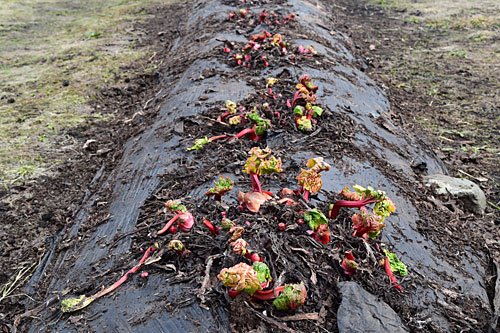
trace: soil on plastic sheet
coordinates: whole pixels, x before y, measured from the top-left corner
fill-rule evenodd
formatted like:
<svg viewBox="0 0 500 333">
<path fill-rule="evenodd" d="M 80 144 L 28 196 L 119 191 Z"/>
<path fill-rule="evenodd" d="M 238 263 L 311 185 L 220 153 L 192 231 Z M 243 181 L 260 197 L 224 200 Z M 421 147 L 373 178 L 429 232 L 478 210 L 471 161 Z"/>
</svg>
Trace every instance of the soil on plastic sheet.
<svg viewBox="0 0 500 333">
<path fill-rule="evenodd" d="M 317 103 L 326 110 L 307 134 L 298 131 L 286 105 L 295 91 L 296 75 L 285 70 L 276 77 L 280 80 L 272 88 L 273 93 L 261 88 L 267 83 L 259 78 L 253 82 L 257 94 L 237 102 L 249 109 L 252 105 L 270 103 L 274 113 L 265 114 L 273 126 L 263 141 L 223 139 L 209 143 L 204 149 L 213 150 L 210 155 L 192 151 L 195 161 L 188 161 L 175 180 L 163 179 L 160 190 L 144 202 L 135 231 L 127 236 L 133 239 L 131 257 L 122 267 L 102 273 L 98 285 L 109 285 L 118 279 L 120 270 L 138 262 L 142 251 L 157 241 L 163 250 L 173 238 L 181 240 L 191 252 L 180 256 L 170 252 L 163 252 L 159 259 L 148 266 L 148 274 L 164 274 L 166 283 L 193 281 L 196 286 L 169 300 L 160 300 L 156 311 L 175 311 L 197 300 L 193 297 L 206 274 L 207 262 L 212 261 L 204 303 L 207 307 L 222 306 L 231 314 L 231 330 L 238 332 L 255 330 L 268 331 L 337 331 L 336 315 L 341 299 L 335 283 L 341 280 L 354 281 L 389 304 L 411 329 L 417 329 L 417 323 L 411 321 L 416 309 L 409 307 L 404 294 L 392 287 L 383 268 L 373 265 L 384 258 L 378 250 L 380 238 L 368 241 L 375 260 L 371 258 L 362 239 L 352 236 L 352 224 L 349 211 L 343 209 L 335 222 L 330 224 L 330 237 L 336 251 L 331 250 L 307 235 L 307 226 L 299 223 L 307 206 L 295 195 L 298 206 L 287 206 L 276 203 L 277 198 L 264 204 L 258 214 L 240 210 L 234 199 L 234 190 L 219 203 L 211 198 L 196 200 L 188 192 L 198 188 L 203 183 L 211 183 L 226 171 L 236 169 L 237 183 L 250 191 L 250 177 L 240 171 L 249 151 L 254 146 L 265 147 L 269 141 L 278 148 L 283 133 L 294 135 L 297 144 L 290 150 L 273 149 L 273 155 L 284 158 L 305 149 L 314 153 L 319 145 L 335 159 L 347 156 L 371 162 L 397 183 L 419 210 L 420 219 L 428 223 L 420 225 L 420 232 L 447 250 L 454 249 L 461 254 L 469 248 L 484 252 L 484 234 L 492 231 L 478 223 L 470 227 L 470 216 L 464 213 L 458 203 L 450 199 L 434 200 L 429 189 L 408 182 L 374 156 L 366 155 L 351 145 L 353 136 L 358 129 L 350 118 L 330 112 L 327 106 Z M 1 283 L 7 282 L 21 264 L 37 262 L 50 247 L 55 235 L 69 225 L 87 191 L 92 191 L 92 178 L 102 168 L 111 170 L 121 154 L 121 146 L 127 139 L 145 129 L 154 116 L 157 104 L 147 105 L 159 89 L 158 77 L 151 75 L 133 76 L 134 68 L 123 68 L 123 75 L 130 75 L 130 85 L 113 87 L 102 91 L 96 105 L 108 113 L 118 109 L 123 113 L 115 122 L 85 126 L 69 133 L 79 139 L 83 145 L 90 140 L 95 140 L 60 167 L 60 176 L 54 179 L 42 179 L 37 183 L 11 189 L 9 193 L 2 193 L 1 215 L 3 232 L 0 240 L 8 246 L 1 249 Z M 241 257 L 231 252 L 226 231 L 213 236 L 201 221 L 207 219 L 219 227 L 223 211 L 227 211 L 227 217 L 245 229 L 243 237 L 249 244 L 248 248 L 258 253 L 271 270 L 274 286 L 303 281 L 308 291 L 307 301 L 298 313 L 293 311 L 278 312 L 269 302 L 255 302 L 244 295 L 231 299 L 216 277 L 219 271 L 243 261 Z M 179 65 L 168 62 L 168 34 L 175 34 L 177 22 L 164 19 L 172 11 L 180 18 L 187 8 L 183 3 L 157 9 L 157 18 L 139 28 L 145 31 L 143 43 L 158 43 L 157 58 L 164 59 L 160 69 L 172 69 Z M 206 112 L 182 120 L 183 135 L 191 139 L 236 133 L 248 127 L 248 123 L 230 129 L 214 120 L 223 113 L 224 105 L 207 105 Z M 165 200 L 179 198 L 197 221 L 193 231 L 158 236 L 156 232 L 174 215 L 164 211 Z M 8 315 L 0 319 L 5 331 L 15 316 L 25 312 L 25 298 L 21 295 L 1 304 L 0 312 Z M 106 206 L 110 191 L 105 193 L 81 232 L 89 232 L 107 219 Z M 357 254 L 356 260 L 365 267 L 352 277 L 345 276 L 340 263 L 349 249 Z M 238 66 L 232 57 L 221 50 L 218 59 L 233 67 L 238 77 L 252 76 L 253 70 Z M 476 320 L 479 328 L 485 328 L 489 319 L 488 312 L 472 306 L 465 313 Z M 264 190 L 270 180 L 277 184 L 291 175 L 274 174 L 261 176 Z M 285 60 L 274 50 L 267 61 L 277 69 Z M 450 309 L 449 320 L 459 328 L 466 319 Z M 98 289 L 97 285 L 67 286 L 74 291 L 87 292 Z M 409 95 L 394 93 L 391 97 L 396 105 L 413 98 Z M 287 171 L 295 175 L 305 166 L 289 161 Z M 340 25 L 353 19 L 346 10 L 345 15 L 338 14 L 334 20 Z M 406 284 L 402 281 L 403 289 L 414 289 L 421 284 L 416 277 Z M 337 193 L 324 192 L 329 203 L 341 198 Z M 149 311 L 134 319 L 138 323 L 152 315 Z M 328 203 L 322 203 L 318 208 L 328 215 Z M 148 279 L 134 278 L 139 289 Z M 467 237 L 451 237 L 463 234 L 464 228 L 475 231 L 467 233 Z M 278 222 L 286 223 L 286 231 L 278 230 Z M 297 59 L 314 63 L 316 57 Z M 69 244 L 61 244 L 54 251 L 60 251 Z M 455 267 L 463 266 L 456 257 Z M 396 116 L 394 121 L 400 125 L 402 121 Z M 205 77 L 212 75 L 207 69 Z M 110 242 L 121 240 L 117 237 Z"/>
<path fill-rule="evenodd" d="M 36 269 L 44 255 L 53 248 L 55 255 L 69 244 L 60 244 L 54 249 L 55 240 L 58 234 L 71 226 L 72 221 L 82 202 L 94 191 L 100 175 L 106 172 L 110 172 L 121 157 L 123 144 L 131 137 L 143 131 L 152 121 L 157 111 L 157 105 L 152 105 L 151 100 L 155 97 L 161 100 L 161 96 L 155 96 L 159 88 L 159 71 L 152 72 L 143 70 L 153 65 L 161 66 L 161 55 L 168 51 L 168 43 L 164 36 L 170 33 L 175 34 L 177 21 L 167 21 L 160 19 L 167 9 L 161 7 L 150 9 L 158 18 L 146 24 L 137 24 L 134 28 L 137 34 L 142 36 L 138 42 L 138 46 L 148 45 L 156 50 L 155 56 L 122 68 L 115 78 L 115 82 L 96 92 L 91 107 L 106 115 L 112 115 L 114 120 L 102 122 L 88 122 L 67 131 L 66 135 L 71 136 L 79 144 L 68 151 L 66 159 L 56 166 L 55 176 L 41 176 L 37 181 L 14 186 L 6 190 L 0 190 L 0 254 L 0 285 L 7 284 L 17 289 L 0 303 L 0 329 L 8 332 L 15 316 L 25 312 L 26 296 L 22 287 Z M 109 218 L 102 211 L 106 211 L 108 191 L 102 194 L 103 200 L 97 204 L 95 216 L 84 226 L 83 232 L 89 232 Z M 180 12 L 184 8 L 181 4 L 173 4 L 168 9 Z M 46 301 L 36 299 L 37 303 Z M 45 276 L 50 277 L 49 271 Z"/>
<path fill-rule="evenodd" d="M 422 12 L 402 7 L 391 8 L 364 1 L 358 2 L 346 0 L 339 2 L 340 10 L 337 17 L 336 28 L 344 32 L 352 39 L 353 51 L 362 61 L 361 68 L 384 89 L 391 103 L 392 121 L 402 128 L 423 138 L 447 167 L 450 176 L 469 179 L 479 185 L 489 201 L 483 217 L 460 214 L 460 219 L 468 219 L 474 234 L 483 235 L 484 239 L 478 246 L 489 252 L 496 262 L 500 262 L 500 208 L 500 170 L 498 166 L 500 147 L 498 139 L 500 135 L 498 84 L 490 80 L 499 71 L 494 57 L 489 59 L 461 57 L 449 52 L 449 48 L 463 50 L 473 48 L 477 50 L 486 49 L 498 43 L 498 38 L 488 39 L 481 45 L 469 38 L 474 29 L 452 27 L 448 29 L 411 23 L 424 19 Z M 476 13 L 489 13 L 488 6 L 478 6 Z M 465 10 L 464 15 L 473 15 Z M 455 208 L 445 204 L 450 210 Z"/>
</svg>

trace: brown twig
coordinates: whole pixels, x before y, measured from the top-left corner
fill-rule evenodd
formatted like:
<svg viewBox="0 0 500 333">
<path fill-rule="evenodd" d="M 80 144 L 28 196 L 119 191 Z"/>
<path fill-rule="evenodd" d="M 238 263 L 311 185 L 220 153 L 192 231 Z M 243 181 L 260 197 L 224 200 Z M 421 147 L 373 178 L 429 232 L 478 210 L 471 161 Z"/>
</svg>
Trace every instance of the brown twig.
<svg viewBox="0 0 500 333">
<path fill-rule="evenodd" d="M 287 332 L 292 333 L 300 332 L 301 331 L 296 331 L 281 323 L 267 316 L 266 316 L 252 308 L 247 302 L 244 302 L 247 307 L 255 314 L 260 318 L 269 323 L 274 325 Z"/>
<path fill-rule="evenodd" d="M 15 317 L 14 323 L 11 331 L 12 333 L 16 333 L 17 331 L 17 327 L 20 323 L 22 319 L 28 317 L 36 315 L 47 307 L 53 304 L 57 301 L 59 300 L 59 296 L 54 296 L 45 302 L 34 308 L 26 312 Z"/>
</svg>

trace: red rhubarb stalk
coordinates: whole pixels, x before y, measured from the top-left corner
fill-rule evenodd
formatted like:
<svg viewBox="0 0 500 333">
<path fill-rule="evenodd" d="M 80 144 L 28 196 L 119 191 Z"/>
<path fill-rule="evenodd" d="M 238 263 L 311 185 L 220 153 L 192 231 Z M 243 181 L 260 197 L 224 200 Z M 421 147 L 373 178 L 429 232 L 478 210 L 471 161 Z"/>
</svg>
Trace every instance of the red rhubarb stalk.
<svg viewBox="0 0 500 333">
<path fill-rule="evenodd" d="M 254 173 L 251 173 L 250 176 L 251 176 L 252 184 L 252 192 L 255 192 L 262 193 L 262 190 L 258 174 Z"/>
<path fill-rule="evenodd" d="M 87 306 L 94 301 L 99 298 L 113 291 L 117 288 L 127 280 L 129 274 L 133 274 L 137 272 L 145 261 L 149 258 L 150 254 L 157 249 L 155 246 L 152 246 L 147 249 L 139 263 L 131 269 L 123 276 L 116 282 L 111 286 L 92 296 L 88 297 L 82 295 L 78 298 L 70 298 L 66 299 L 61 302 L 61 310 L 64 312 L 73 312 L 81 309 Z"/>
<path fill-rule="evenodd" d="M 284 286 L 280 286 L 273 289 L 267 290 L 266 291 L 260 290 L 256 291 L 252 297 L 252 298 L 257 300 L 266 301 L 271 300 L 279 296 L 283 291 Z"/>
<path fill-rule="evenodd" d="M 404 292 L 403 291 L 402 287 L 398 284 L 397 280 L 393 274 L 391 269 L 390 266 L 389 260 L 387 257 L 384 259 L 385 263 L 385 270 L 391 281 L 394 287 L 398 289 L 400 292 Z"/>
<path fill-rule="evenodd" d="M 203 222 L 205 224 L 212 234 L 213 235 L 219 235 L 220 233 L 219 229 L 212 224 L 211 222 L 206 219 L 204 219 Z"/>
<path fill-rule="evenodd" d="M 331 210 L 329 216 L 329 218 L 333 219 L 337 217 L 339 213 L 339 211 L 341 207 L 354 208 L 359 208 L 371 203 L 378 202 L 372 198 L 368 198 L 366 199 L 357 201 L 353 201 L 343 200 L 336 201 Z"/>
<path fill-rule="evenodd" d="M 183 213 L 175 215 L 161 230 L 159 230 L 157 234 L 160 235 L 166 232 L 179 217 L 179 216 Z"/>
</svg>

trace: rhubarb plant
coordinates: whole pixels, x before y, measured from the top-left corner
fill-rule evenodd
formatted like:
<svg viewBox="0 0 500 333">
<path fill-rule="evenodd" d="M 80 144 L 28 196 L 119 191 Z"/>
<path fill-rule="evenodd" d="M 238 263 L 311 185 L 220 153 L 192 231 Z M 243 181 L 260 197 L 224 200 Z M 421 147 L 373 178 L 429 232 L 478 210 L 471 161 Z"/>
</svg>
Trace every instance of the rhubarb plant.
<svg viewBox="0 0 500 333">
<path fill-rule="evenodd" d="M 172 219 L 168 221 L 166 225 L 160 230 L 158 232 L 159 235 L 165 233 L 173 224 L 176 220 L 178 223 L 178 227 L 183 231 L 187 232 L 193 227 L 194 223 L 194 217 L 179 200 L 170 200 L 165 203 L 165 209 L 176 214 Z"/>
<path fill-rule="evenodd" d="M 267 281 L 262 279 L 267 275 L 262 273 L 264 263 L 259 263 L 256 268 L 261 272 L 259 272 L 252 267 L 245 263 L 241 263 L 229 268 L 225 268 L 219 273 L 218 278 L 224 286 L 229 287 L 234 291 L 239 292 L 243 291 L 252 296 L 257 291 L 263 289 L 262 284 L 267 284 Z"/>
<path fill-rule="evenodd" d="M 309 103 L 312 105 L 315 104 L 317 98 L 316 93 L 318 90 L 318 86 L 314 84 L 312 80 L 306 73 L 299 78 L 299 82 L 296 86 L 297 90 L 291 103 L 291 107 L 295 106 L 299 101 L 304 101 L 304 104 Z"/>
<path fill-rule="evenodd" d="M 386 196 L 384 191 L 376 190 L 369 186 L 366 188 L 358 185 L 354 185 L 355 192 L 350 191 L 349 187 L 345 186 L 343 190 L 341 190 L 339 194 L 343 196 L 347 200 L 342 200 L 336 201 L 334 205 L 330 207 L 330 211 L 329 218 L 336 218 L 341 207 L 359 208 L 375 202 L 374 211 L 375 214 L 381 217 L 381 221 L 390 216 L 391 213 L 395 211 L 394 203 Z"/>
<path fill-rule="evenodd" d="M 309 195 L 310 193 L 315 194 L 322 188 L 321 171 L 329 171 L 331 167 L 328 163 L 324 162 L 322 157 L 317 158 L 313 158 L 308 160 L 306 166 L 310 169 L 301 169 L 301 173 L 297 177 L 298 183 L 300 187 L 298 191 L 298 194 L 303 196 L 304 200 L 308 203 Z"/>
<path fill-rule="evenodd" d="M 385 227 L 382 216 L 371 213 L 369 213 L 365 207 L 360 207 L 360 213 L 352 216 L 351 219 L 353 223 L 353 227 L 355 230 L 353 236 L 357 237 L 361 237 L 365 238 L 367 236 L 373 239 L 380 234 L 381 230 Z"/>
<path fill-rule="evenodd" d="M 342 263 L 342 267 L 344 271 L 345 274 L 349 276 L 353 275 L 357 272 L 358 265 L 355 261 L 355 259 L 351 251 L 347 251 L 345 254 L 346 257 L 343 259 Z"/>
<path fill-rule="evenodd" d="M 304 216 L 303 220 L 307 223 L 312 231 L 313 238 L 319 241 L 324 244 L 328 243 L 330 239 L 329 234 L 328 224 L 328 220 L 322 212 L 317 209 L 312 209 L 304 212 Z"/>
<path fill-rule="evenodd" d="M 402 276 L 406 276 L 407 274 L 407 268 L 405 264 L 399 260 L 399 259 L 396 254 L 384 249 L 383 251 L 385 255 L 389 262 L 390 267 L 392 272 L 396 272 Z"/>
<path fill-rule="evenodd" d="M 287 284 L 283 287 L 282 292 L 273 302 L 273 304 L 277 310 L 292 310 L 297 308 L 303 305 L 307 297 L 307 290 L 302 282 L 297 284 Z"/>
<path fill-rule="evenodd" d="M 233 181 L 228 177 L 224 178 L 221 174 L 218 182 L 213 182 L 215 183 L 215 187 L 209 189 L 205 194 L 205 195 L 210 196 L 214 196 L 214 200 L 221 201 L 222 196 L 223 196 L 232 189 L 233 185 Z"/>
<path fill-rule="evenodd" d="M 150 254 L 158 248 L 156 246 L 152 246 L 147 249 L 143 256 L 138 264 L 131 269 L 116 282 L 114 284 L 92 296 L 88 297 L 84 295 L 74 298 L 67 298 L 61 302 L 61 311 L 66 312 L 73 312 L 84 308 L 99 298 L 113 291 L 117 288 L 127 280 L 129 275 L 137 272 L 145 261 L 149 258 Z"/>
<path fill-rule="evenodd" d="M 271 149 L 269 148 L 262 149 L 258 147 L 254 147 L 249 152 L 250 156 L 247 160 L 244 167 L 243 172 L 247 173 L 251 176 L 252 184 L 252 192 L 263 193 L 260 182 L 260 176 L 264 174 L 270 174 L 274 172 L 282 172 L 281 162 L 281 158 L 277 159 L 273 156 L 271 156 Z"/>
</svg>

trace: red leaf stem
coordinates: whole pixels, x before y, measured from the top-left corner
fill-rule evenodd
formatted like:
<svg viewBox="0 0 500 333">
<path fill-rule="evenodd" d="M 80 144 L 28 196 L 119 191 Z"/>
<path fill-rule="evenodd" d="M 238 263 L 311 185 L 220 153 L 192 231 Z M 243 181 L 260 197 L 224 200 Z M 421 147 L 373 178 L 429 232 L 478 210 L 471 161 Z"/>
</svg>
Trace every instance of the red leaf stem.
<svg viewBox="0 0 500 333">
<path fill-rule="evenodd" d="M 203 222 L 205 224 L 212 234 L 213 235 L 219 235 L 220 233 L 219 229 L 212 224 L 211 222 L 206 219 L 204 219 Z"/>
<path fill-rule="evenodd" d="M 255 192 L 262 193 L 262 190 L 261 185 L 259 180 L 259 176 L 255 173 L 251 173 L 250 176 L 251 176 L 252 184 L 252 192 Z"/>
<path fill-rule="evenodd" d="M 182 213 L 176 215 L 168 222 L 167 223 L 162 229 L 157 232 L 158 235 L 160 235 L 166 232 L 179 217 Z"/>
<path fill-rule="evenodd" d="M 145 261 L 148 259 L 151 253 L 152 252 L 156 250 L 156 246 L 152 246 L 147 249 L 139 263 L 134 267 L 131 269 L 123 276 L 116 282 L 111 286 L 105 289 L 94 296 L 92 296 L 96 299 L 101 297 L 110 292 L 114 290 L 122 284 L 127 280 L 129 274 L 133 274 L 137 272 Z"/>
<path fill-rule="evenodd" d="M 373 200 L 373 198 L 367 198 L 367 199 L 356 201 L 342 200 L 336 201 L 328 217 L 333 219 L 337 217 L 339 213 L 339 211 L 341 207 L 354 208 L 359 208 L 371 203 L 377 202 L 377 200 Z"/>
<path fill-rule="evenodd" d="M 266 301 L 271 300 L 279 296 L 283 291 L 283 286 L 280 286 L 273 289 L 268 290 L 264 291 L 260 290 L 256 291 L 252 297 L 252 299 L 260 300 L 262 301 Z"/>
<path fill-rule="evenodd" d="M 385 270 L 391 281 L 394 287 L 398 289 L 400 292 L 404 292 L 403 291 L 402 287 L 398 284 L 397 280 L 393 274 L 391 269 L 390 266 L 389 260 L 387 257 L 384 259 L 385 263 Z"/>
</svg>

